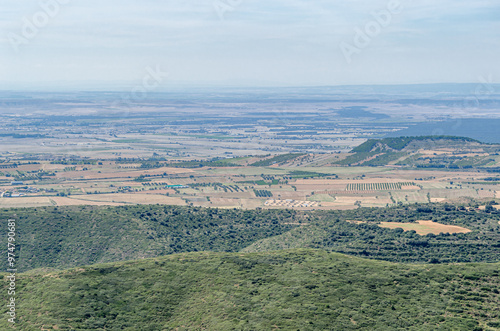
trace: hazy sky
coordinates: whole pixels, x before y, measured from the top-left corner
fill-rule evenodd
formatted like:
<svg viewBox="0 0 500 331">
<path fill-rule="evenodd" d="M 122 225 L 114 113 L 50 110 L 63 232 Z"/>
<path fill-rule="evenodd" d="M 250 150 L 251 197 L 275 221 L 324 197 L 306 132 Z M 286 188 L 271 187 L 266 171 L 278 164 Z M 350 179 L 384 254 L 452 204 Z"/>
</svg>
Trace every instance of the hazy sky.
<svg viewBox="0 0 500 331">
<path fill-rule="evenodd" d="M 499 83 L 500 71 L 500 0 L 470 0 L 246 0 L 65 0 L 0 0 L 0 88 L 71 86 L 82 87 L 139 84 L 146 80 L 147 86 L 162 88 L 173 84 L 284 85 L 398 84 L 402 83 L 477 82 L 481 75 Z M 170 74 L 154 81 L 150 72 L 158 70 Z M 379 13 L 378 21 L 373 13 Z"/>
</svg>

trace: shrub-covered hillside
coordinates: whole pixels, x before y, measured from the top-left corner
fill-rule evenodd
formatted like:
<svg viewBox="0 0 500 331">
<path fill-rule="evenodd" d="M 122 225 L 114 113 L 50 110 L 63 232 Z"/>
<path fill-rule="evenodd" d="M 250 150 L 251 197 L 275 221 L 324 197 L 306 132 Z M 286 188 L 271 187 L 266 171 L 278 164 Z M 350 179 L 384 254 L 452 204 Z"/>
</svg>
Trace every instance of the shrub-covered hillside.
<svg viewBox="0 0 500 331">
<path fill-rule="evenodd" d="M 370 139 L 353 149 L 351 153 L 344 158 L 337 161 L 336 164 L 346 166 L 376 166 L 395 165 L 408 167 L 445 169 L 467 169 L 471 168 L 486 169 L 491 169 L 495 168 L 495 156 L 500 150 L 500 145 L 494 145 L 484 144 L 479 141 L 467 137 L 445 136 L 416 136 L 414 137 L 400 137 L 376 139 Z M 452 150 L 456 153 L 446 154 L 421 154 L 421 150 L 431 151 L 442 150 Z M 467 152 L 473 150 L 478 154 L 475 156 L 466 156 Z M 464 154 L 459 156 L 456 154 Z"/>
<path fill-rule="evenodd" d="M 227 252 L 248 251 L 264 251 L 293 248 L 317 248 L 364 257 L 397 262 L 415 263 L 478 262 L 500 262 L 500 214 L 496 211 L 489 212 L 450 205 L 428 204 L 380 208 L 364 208 L 342 211 L 244 210 L 230 210 L 172 206 L 76 207 L 54 207 L 0 210 L 0 219 L 8 219 L 17 213 L 17 267 L 22 271 L 38 268 L 68 268 L 73 266 L 144 258 L 182 252 L 211 251 Z M 419 220 L 432 220 L 440 223 L 464 227 L 473 231 L 468 233 L 419 235 L 413 231 L 404 232 L 400 229 L 388 229 L 377 226 L 380 221 L 393 222 L 415 222 Z M 6 226 L 0 229 L 1 240 L 7 247 Z"/>
<path fill-rule="evenodd" d="M 199 253 L 179 254 L 145 260 L 98 265 L 45 274 L 31 272 L 18 277 L 17 330 L 152 330 L 368 330 L 500 330 L 500 295 L 498 290 L 499 264 L 437 265 L 401 265 L 312 250 L 292 250 L 253 254 L 229 253 Z M 0 319 L 0 329 L 8 330 L 7 318 Z M 2 316 L 6 311 L 6 305 L 1 305 Z"/>
<path fill-rule="evenodd" d="M 0 210 L 0 220 L 14 217 L 17 221 L 17 244 L 18 254 L 17 267 L 21 271 L 37 268 L 66 268 L 79 265 L 137 259 L 181 252 L 210 251 L 237 251 L 260 239 L 281 234 L 295 226 L 285 223 L 293 223 L 294 211 L 261 210 L 259 211 L 227 210 L 157 205 L 145 206 L 138 205 L 118 207 L 94 207 L 90 206 L 29 208 Z M 0 229 L 1 241 L 7 246 L 6 226 Z"/>
<path fill-rule="evenodd" d="M 360 208 L 355 210 L 337 211 L 319 211 L 308 214 L 310 220 L 303 225 L 280 235 L 260 240 L 243 250 L 249 252 L 296 248 L 318 248 L 358 256 L 395 262 L 414 263 L 496 262 L 500 262 L 500 213 L 496 211 L 488 212 L 447 204 L 423 204 L 381 208 Z M 404 231 L 400 228 L 392 229 L 382 228 L 378 225 L 381 221 L 399 223 L 414 223 L 420 220 L 431 220 L 446 225 L 459 226 L 473 231 L 466 233 L 443 233 L 420 235 L 413 231 Z"/>
<path fill-rule="evenodd" d="M 478 140 L 466 137 L 448 136 L 416 136 L 414 137 L 401 137 L 377 139 L 370 139 L 362 144 L 354 148 L 352 152 L 370 152 L 376 150 L 391 150 L 400 151 L 412 144 L 421 147 L 420 145 L 425 146 L 431 143 L 438 145 L 439 144 L 455 143 L 466 144 L 470 143 L 481 144 Z"/>
</svg>

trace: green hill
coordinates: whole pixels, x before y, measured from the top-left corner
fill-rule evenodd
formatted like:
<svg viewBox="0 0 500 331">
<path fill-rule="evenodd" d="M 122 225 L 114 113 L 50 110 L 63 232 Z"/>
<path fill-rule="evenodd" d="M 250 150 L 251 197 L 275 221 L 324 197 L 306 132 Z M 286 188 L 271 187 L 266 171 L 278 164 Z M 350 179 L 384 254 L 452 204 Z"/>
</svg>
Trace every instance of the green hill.
<svg viewBox="0 0 500 331">
<path fill-rule="evenodd" d="M 183 252 L 210 251 L 227 252 L 250 251 L 264 251 L 293 248 L 316 248 L 368 258 L 405 263 L 500 262 L 500 213 L 494 210 L 484 211 L 468 210 L 462 206 L 435 204 L 426 204 L 380 208 L 362 208 L 354 210 L 320 211 L 211 209 L 205 208 L 153 205 L 147 206 L 99 207 L 49 207 L 0 210 L 0 219 L 7 219 L 16 214 L 17 232 L 16 247 L 18 255 L 17 266 L 21 272 L 36 268 L 56 268 L 63 269 L 81 265 L 139 259 Z M 462 234 L 441 234 L 421 236 L 412 231 L 404 232 L 400 229 L 381 228 L 377 225 L 381 220 L 389 222 L 413 222 L 430 219 L 443 224 L 465 227 L 473 231 Z M 0 245 L 7 247 L 7 227 L 1 227 L 0 232 Z M 366 223 L 356 224 L 350 220 L 358 220 Z"/>
<path fill-rule="evenodd" d="M 500 330 L 500 295 L 498 290 L 499 264 L 409 265 L 402 265 L 313 250 L 291 250 L 255 254 L 227 253 L 197 253 L 179 254 L 144 260 L 97 265 L 50 273 L 32 272 L 18 275 L 16 295 L 17 329 L 24 330 L 203 330 L 425 330 Z M 6 313 L 7 305 L 1 305 L 0 329 L 9 329 Z M 5 287 L 1 293 L 8 293 Z"/>
<path fill-rule="evenodd" d="M 351 151 L 356 152 L 370 152 L 380 150 L 393 150 L 400 151 L 407 147 L 412 143 L 424 145 L 425 147 L 425 143 L 433 142 L 436 143 L 441 142 L 446 143 L 450 142 L 467 143 L 474 143 L 481 144 L 481 142 L 477 140 L 470 138 L 466 137 L 448 136 L 416 136 L 414 137 L 398 137 L 392 138 L 374 139 L 370 139 L 362 144 L 356 147 Z"/>
<path fill-rule="evenodd" d="M 377 139 L 370 139 L 358 146 L 352 149 L 352 153 L 345 158 L 334 163 L 345 166 L 382 166 L 393 164 L 404 166 L 431 168 L 445 168 L 456 169 L 478 167 L 482 167 L 495 161 L 494 157 L 489 156 L 467 157 L 459 157 L 452 155 L 438 155 L 436 154 L 431 157 L 419 154 L 420 150 L 434 151 L 445 148 L 446 150 L 452 149 L 459 153 L 469 152 L 472 150 L 481 150 L 480 154 L 485 153 L 497 154 L 500 149 L 500 145 L 494 145 L 484 144 L 477 140 L 465 137 L 447 136 L 418 136 L 414 137 L 401 137 Z"/>
<path fill-rule="evenodd" d="M 320 211 L 309 213 L 310 219 L 306 225 L 296 228 L 277 236 L 269 237 L 258 241 L 242 250 L 246 252 L 259 252 L 295 248 L 315 248 L 362 257 L 394 262 L 413 263 L 496 262 L 500 262 L 500 213 L 496 211 L 490 213 L 466 209 L 462 206 L 456 206 L 444 204 L 424 204 L 426 205 L 401 206 L 386 208 L 364 208 L 342 211 Z M 380 221 L 401 223 L 414 222 L 420 220 L 432 220 L 441 224 L 459 226 L 472 230 L 471 232 L 451 234 L 447 233 L 420 235 L 413 231 L 405 232 L 401 229 L 386 229 L 378 226 Z"/>
<path fill-rule="evenodd" d="M 16 218 L 17 227 L 16 249 L 19 254 L 17 265 L 20 272 L 35 268 L 67 268 L 80 265 L 146 258 L 181 252 L 210 251 L 238 251 L 256 241 L 271 236 L 275 236 L 292 229 L 295 225 L 290 225 L 294 216 L 294 211 L 262 210 L 245 211 L 233 209 L 229 210 L 157 205 L 143 206 L 97 207 L 88 206 L 0 209 L 0 219 Z M 7 226 L 0 228 L 0 242 L 7 248 Z M 4 267 L 8 259 L 3 260 Z"/>
</svg>

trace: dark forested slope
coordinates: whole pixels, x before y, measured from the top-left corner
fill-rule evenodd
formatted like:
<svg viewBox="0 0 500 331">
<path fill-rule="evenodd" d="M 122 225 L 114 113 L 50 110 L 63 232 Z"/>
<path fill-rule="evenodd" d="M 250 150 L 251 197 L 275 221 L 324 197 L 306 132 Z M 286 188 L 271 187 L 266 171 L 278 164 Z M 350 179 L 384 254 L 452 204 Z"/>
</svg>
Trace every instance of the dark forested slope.
<svg viewBox="0 0 500 331">
<path fill-rule="evenodd" d="M 312 250 L 291 250 L 255 254 L 227 253 L 198 253 L 178 254 L 152 259 L 96 265 L 47 274 L 29 273 L 18 276 L 17 305 L 17 329 L 24 330 L 160 330 L 383 330 L 498 330 L 500 326 L 499 312 L 500 298 L 498 288 L 499 264 L 433 265 L 405 265 L 357 258 L 339 254 Z M 8 323 L 6 318 L 1 318 L 0 328 L 6 330 Z M 0 312 L 5 316 L 6 306 L 2 305 Z"/>
<path fill-rule="evenodd" d="M 35 268 L 67 268 L 73 266 L 97 263 L 137 259 L 181 252 L 206 251 L 237 251 L 260 239 L 281 234 L 293 227 L 291 220 L 295 219 L 293 211 L 262 210 L 258 211 L 226 210 L 154 205 L 148 206 L 137 205 L 120 207 L 54 207 L 11 209 L 0 210 L 0 219 L 15 218 L 17 225 L 17 233 L 16 248 L 18 252 L 17 266 L 20 272 Z M 1 239 L 6 245 L 6 235 L 7 227 L 2 227 L 0 231 Z"/>
<path fill-rule="evenodd" d="M 452 205 L 427 204 L 380 208 L 363 208 L 345 211 L 239 210 L 234 209 L 226 210 L 172 206 L 83 207 L 35 208 L 0 210 L 0 219 L 7 219 L 17 213 L 17 244 L 18 256 L 17 265 L 20 271 L 36 268 L 64 268 L 88 264 L 146 258 L 181 252 L 210 251 L 263 251 L 292 248 L 317 248 L 359 256 L 397 262 L 415 263 L 472 262 L 500 262 L 500 214 L 493 209 L 489 212 Z M 419 235 L 413 231 L 382 228 L 377 225 L 380 221 L 393 222 L 415 222 L 419 220 L 431 220 L 444 224 L 460 226 L 472 230 L 468 233 Z M 6 226 L 0 229 L 1 240 L 6 244 Z"/>
</svg>

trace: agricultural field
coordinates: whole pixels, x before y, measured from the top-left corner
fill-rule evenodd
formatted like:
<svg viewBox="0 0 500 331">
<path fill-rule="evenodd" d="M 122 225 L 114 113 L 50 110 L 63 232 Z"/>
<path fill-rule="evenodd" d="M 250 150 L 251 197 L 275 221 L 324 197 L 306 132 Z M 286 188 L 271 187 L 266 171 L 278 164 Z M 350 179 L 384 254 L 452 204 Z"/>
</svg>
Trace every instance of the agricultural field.
<svg viewBox="0 0 500 331">
<path fill-rule="evenodd" d="M 435 202 L 452 202 L 472 199 L 482 202 L 499 198 L 500 180 L 492 180 L 500 170 L 500 145 L 482 143 L 471 138 L 431 136 L 370 139 L 365 137 L 382 135 L 401 126 L 398 120 L 376 115 L 375 126 L 370 119 L 355 120 L 351 117 L 337 117 L 334 112 L 297 110 L 286 114 L 287 121 L 276 121 L 276 114 L 271 112 L 247 112 L 240 115 L 252 123 L 244 126 L 240 120 L 215 110 L 209 113 L 197 107 L 188 109 L 186 114 L 200 119 L 180 120 L 177 113 L 152 108 L 145 119 L 140 113 L 123 120 L 120 126 L 107 127 L 115 115 L 87 117 L 70 128 L 65 120 L 54 120 L 49 128 L 45 121 L 35 120 L 29 116 L 20 120 L 31 131 L 22 133 L 5 133 L 0 138 L 0 207 L 33 207 L 38 206 L 167 204 L 227 208 L 275 208 L 350 209 L 364 207 L 382 207 L 404 204 Z M 3 115 L 5 132 L 17 117 Z M 205 123 L 219 123 L 217 129 Z"/>
<path fill-rule="evenodd" d="M 447 233 L 451 234 L 458 233 L 468 233 L 472 230 L 457 226 L 440 224 L 435 222 L 429 221 L 418 221 L 415 223 L 407 223 L 385 222 L 381 222 L 380 225 L 382 227 L 392 229 L 400 228 L 405 231 L 409 231 L 414 230 L 418 235 L 434 234 Z"/>
<path fill-rule="evenodd" d="M 351 183 L 347 184 L 346 191 L 384 191 L 397 190 L 417 188 L 414 182 L 398 182 L 394 183 Z"/>
<path fill-rule="evenodd" d="M 320 203 L 313 201 L 299 201 L 291 199 L 287 199 L 285 200 L 266 200 L 264 204 L 267 207 L 276 207 L 297 208 L 303 208 L 320 207 L 321 205 Z"/>
<path fill-rule="evenodd" d="M 483 200 L 499 198 L 500 181 L 487 181 L 491 174 L 470 170 L 452 170 L 404 169 L 393 166 L 375 167 L 318 167 L 315 163 L 311 166 L 281 165 L 260 166 L 252 165 L 236 165 L 241 161 L 228 159 L 224 167 L 214 167 L 208 163 L 200 166 L 187 168 L 175 166 L 173 162 L 165 161 L 124 162 L 119 159 L 106 160 L 68 161 L 58 165 L 51 161 L 28 161 L 11 156 L 7 164 L 13 167 L 0 169 L 0 207 L 56 206 L 86 204 L 99 205 L 148 204 L 152 203 L 218 207 L 245 208 L 269 207 L 298 208 L 306 207 L 305 203 L 287 203 L 287 200 L 318 202 L 313 204 L 307 204 L 307 208 L 340 209 L 363 207 L 384 207 L 388 205 L 433 202 L 459 201 L 465 198 Z M 301 155 L 295 157 L 315 161 L 316 155 Z M 289 157 L 281 159 L 290 161 Z"/>
</svg>

